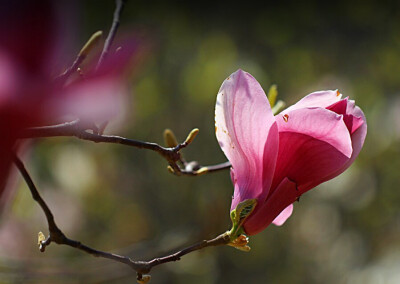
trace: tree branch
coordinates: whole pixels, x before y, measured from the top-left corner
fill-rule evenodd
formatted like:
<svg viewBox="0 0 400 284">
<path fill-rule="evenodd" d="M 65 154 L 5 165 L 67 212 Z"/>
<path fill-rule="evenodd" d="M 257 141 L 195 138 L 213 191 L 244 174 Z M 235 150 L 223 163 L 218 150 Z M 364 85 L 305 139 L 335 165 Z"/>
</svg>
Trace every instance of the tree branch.
<svg viewBox="0 0 400 284">
<path fill-rule="evenodd" d="M 207 168 L 207 172 L 214 172 L 222 170 L 230 169 L 232 166 L 230 162 L 228 161 L 226 162 L 214 165 L 207 166 L 203 166 L 203 168 Z"/>
<path fill-rule="evenodd" d="M 56 83 L 61 85 L 75 72 L 85 59 L 87 57 L 80 54 L 79 53 L 75 60 L 70 67 L 65 70 L 62 74 L 55 78 Z"/>
<path fill-rule="evenodd" d="M 225 245 L 230 242 L 230 238 L 227 232 L 213 239 L 209 240 L 205 240 L 166 256 L 153 259 L 149 261 L 135 261 L 128 257 L 102 251 L 94 249 L 75 240 L 69 239 L 59 228 L 56 223 L 52 212 L 39 193 L 33 181 L 21 160 L 16 156 L 14 156 L 14 162 L 23 177 L 29 188 L 33 198 L 39 205 L 42 209 L 46 217 L 49 231 L 49 235 L 45 240 L 41 241 L 39 247 L 40 251 L 44 252 L 47 246 L 48 246 L 53 242 L 60 245 L 66 245 L 80 250 L 96 257 L 101 257 L 122 263 L 127 265 L 137 272 L 137 277 L 138 281 L 142 281 L 143 275 L 149 273 L 153 267 L 166 263 L 180 260 L 180 258 L 187 254 L 207 247 Z"/>
<path fill-rule="evenodd" d="M 97 65 L 97 69 L 100 67 L 108 55 L 109 52 L 114 39 L 118 28 L 120 23 L 120 16 L 122 12 L 126 0 L 116 0 L 116 7 L 114 12 L 112 25 L 108 35 L 105 42 L 103 50 L 101 54 Z"/>
<path fill-rule="evenodd" d="M 31 138 L 58 137 L 63 136 L 69 137 L 72 136 L 84 140 L 91 141 L 97 143 L 107 143 L 120 144 L 137 148 L 151 150 L 156 152 L 166 159 L 169 165 L 169 170 L 176 175 L 198 176 L 207 173 L 228 169 L 231 167 L 230 162 L 225 162 L 220 164 L 207 166 L 201 166 L 196 162 L 187 162 L 183 160 L 180 150 L 181 150 L 189 145 L 197 134 L 198 130 L 194 130 L 190 133 L 185 141 L 173 147 L 164 147 L 152 142 L 146 142 L 122 137 L 118 136 L 98 134 L 96 129 L 92 127 L 93 133 L 89 133 L 86 126 L 82 126 L 79 120 L 78 120 L 57 125 L 32 128 L 26 129 L 21 132 L 19 136 L 20 139 Z M 178 165 L 179 162 L 181 166 Z"/>
<path fill-rule="evenodd" d="M 45 202 L 42 198 L 37 190 L 35 185 L 24 165 L 20 159 L 16 156 L 14 156 L 14 162 L 16 166 L 20 172 L 28 186 L 31 192 L 32 196 L 33 199 L 39 204 L 43 211 L 46 217 L 48 224 L 49 231 L 56 234 L 61 232 L 59 228 L 57 226 L 55 222 L 54 217 L 51 211 Z"/>
</svg>

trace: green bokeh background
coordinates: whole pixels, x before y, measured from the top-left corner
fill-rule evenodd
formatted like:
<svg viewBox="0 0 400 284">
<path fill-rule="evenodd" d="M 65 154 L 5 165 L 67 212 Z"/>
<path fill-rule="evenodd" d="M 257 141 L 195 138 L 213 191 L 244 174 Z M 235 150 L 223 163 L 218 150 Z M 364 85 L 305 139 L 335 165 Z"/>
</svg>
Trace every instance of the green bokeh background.
<svg viewBox="0 0 400 284">
<path fill-rule="evenodd" d="M 325 89 L 336 89 L 356 102 L 364 111 L 368 121 L 368 133 L 364 148 L 353 166 L 343 174 L 307 193 L 295 207 L 294 215 L 281 227 L 272 226 L 250 239 L 251 252 L 245 253 L 229 247 L 208 248 L 184 257 L 181 261 L 160 266 L 151 271 L 153 283 L 400 283 L 400 28 L 400 7 L 388 1 L 336 1 L 328 4 L 318 1 L 293 4 L 280 2 L 258 5 L 244 2 L 239 5 L 195 3 L 158 3 L 146 4 L 128 1 L 122 17 L 120 34 L 141 37 L 146 50 L 129 83 L 133 89 L 124 119 L 118 127 L 112 126 L 106 132 L 136 139 L 161 143 L 164 128 L 171 128 L 182 141 L 192 128 L 199 127 L 200 133 L 191 146 L 184 150 L 185 157 L 205 165 L 224 162 L 225 158 L 216 141 L 214 131 L 214 105 L 217 92 L 224 79 L 239 68 L 251 73 L 267 91 L 271 84 L 278 84 L 279 98 L 291 104 L 310 92 Z M 230 228 L 229 209 L 233 190 L 228 171 L 196 177 L 176 177 L 166 170 L 166 162 L 156 153 L 118 145 L 95 144 L 71 138 L 51 138 L 35 142 L 35 147 L 25 159 L 35 181 L 53 211 L 60 226 L 67 235 L 93 247 L 130 256 L 134 259 L 152 259 L 205 238 L 211 238 Z M 0 222 L 0 283 L 135 283 L 135 273 L 121 264 L 91 257 L 67 247 L 51 245 L 43 255 L 36 247 L 38 231 L 47 232 L 44 215 L 32 200 L 25 184 L 20 181 L 16 192 Z M 98 29 L 108 31 L 114 8 L 114 1 L 82 1 L 75 8 L 76 29 L 72 49 L 76 52 L 89 36 Z"/>
</svg>

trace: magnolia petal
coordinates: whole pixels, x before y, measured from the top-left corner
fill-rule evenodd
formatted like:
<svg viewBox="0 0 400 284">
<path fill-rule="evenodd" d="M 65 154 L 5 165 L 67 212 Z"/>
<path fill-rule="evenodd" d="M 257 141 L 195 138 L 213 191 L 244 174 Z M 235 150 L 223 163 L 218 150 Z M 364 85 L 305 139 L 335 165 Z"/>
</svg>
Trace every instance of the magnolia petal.
<svg viewBox="0 0 400 284">
<path fill-rule="evenodd" d="M 235 186 L 234 196 L 231 207 L 233 210 L 238 203 L 246 199 L 263 198 L 267 195 L 270 187 L 274 170 L 277 155 L 278 141 L 278 133 L 274 117 L 271 110 L 268 100 L 260 84 L 248 73 L 238 70 L 226 79 L 223 83 L 217 96 L 215 115 L 215 124 L 217 140 L 226 156 L 231 163 L 234 171 L 234 177 L 233 182 Z"/>
<path fill-rule="evenodd" d="M 351 133 L 351 138 L 353 151 L 351 156 L 349 160 L 339 169 L 330 175 L 328 179 L 334 178 L 335 177 L 343 172 L 352 164 L 359 154 L 363 146 L 366 137 L 367 131 L 367 125 L 366 118 L 364 114 L 361 109 L 357 106 L 355 106 L 355 102 L 353 100 L 349 100 L 347 104 L 346 113 L 354 117 L 362 119 L 362 124 L 357 127 L 356 129 L 353 127 L 355 131 Z"/>
<path fill-rule="evenodd" d="M 297 109 L 306 108 L 318 107 L 325 108 L 337 102 L 341 99 L 342 95 L 336 90 L 329 90 L 325 91 L 320 91 L 311 93 L 303 98 L 295 104 L 286 109 L 280 112 L 284 114 Z"/>
<path fill-rule="evenodd" d="M 296 183 L 301 194 L 310 189 L 327 180 L 328 177 L 342 167 L 350 158 L 352 154 L 352 144 L 348 130 L 343 120 L 343 116 L 322 108 L 306 108 L 292 111 L 284 115 L 279 115 L 276 117 L 279 131 L 279 151 L 272 189 L 279 185 L 282 180 L 287 177 Z"/>
<path fill-rule="evenodd" d="M 351 114 L 356 117 L 361 117 L 363 121 L 363 123 L 351 136 L 353 147 L 353 153 L 351 158 L 352 162 L 358 156 L 359 152 L 360 152 L 365 140 L 367 132 L 367 123 L 366 118 L 362 110 L 357 106 L 355 106 L 355 102 L 353 100 L 349 100 L 349 102 L 347 106 L 347 113 Z"/>
<path fill-rule="evenodd" d="M 43 71 L 49 71 L 49 60 L 52 55 L 58 28 L 57 18 L 55 14 L 55 1 L 45 0 L 36 1 L 24 0 L 19 1 L 7 1 L 7 3 L 2 2 L 0 13 L 0 45 L 8 54 L 11 59 L 17 63 L 24 73 L 38 77 L 44 73 Z"/>
<path fill-rule="evenodd" d="M 292 215 L 293 209 L 293 204 L 291 204 L 283 210 L 274 220 L 272 223 L 277 226 L 280 226 L 284 224 L 288 218 Z"/>
<path fill-rule="evenodd" d="M 120 46 L 117 52 L 111 54 L 105 58 L 101 65 L 96 67 L 90 75 L 95 77 L 100 76 L 121 76 L 127 71 L 132 69 L 139 65 L 137 61 L 140 59 L 141 53 L 142 51 L 140 47 L 144 45 L 144 41 L 139 43 L 139 39 L 133 36 L 124 40 L 119 43 Z"/>
<path fill-rule="evenodd" d="M 327 109 L 339 114 L 343 115 L 343 118 L 346 125 L 350 133 L 351 134 L 352 134 L 364 123 L 365 119 L 365 116 L 363 119 L 363 114 L 359 116 L 356 116 L 351 113 L 351 110 L 348 111 L 348 106 L 352 104 L 354 110 L 354 101 L 350 102 L 347 97 L 344 99 L 339 101 L 326 108 Z"/>
<path fill-rule="evenodd" d="M 298 191 L 296 183 L 285 177 L 274 192 L 268 198 L 264 203 L 257 206 L 253 213 L 244 221 L 243 227 L 247 235 L 254 235 L 260 232 L 270 225 L 278 217 L 282 212 L 282 216 L 290 216 L 289 212 L 290 208 L 289 206 L 300 196 L 300 192 Z M 281 211 L 286 211 L 284 213 Z"/>
<path fill-rule="evenodd" d="M 6 185 L 9 175 L 11 169 L 12 163 L 11 151 L 10 148 L 2 148 L 4 147 L 3 143 L 1 143 L 0 156 L 1 156 L 0 165 L 0 213 L 2 208 L 1 199 L 1 198 L 5 189 Z"/>
<path fill-rule="evenodd" d="M 124 88 L 124 84 L 119 79 L 112 76 L 103 76 L 98 78 L 94 78 L 68 86 L 59 96 L 56 96 L 53 109 L 55 117 L 62 115 L 70 115 L 75 118 L 79 118 L 85 121 L 102 122 L 110 119 L 123 111 L 125 103 L 127 90 Z"/>
<path fill-rule="evenodd" d="M 19 83 L 17 70 L 5 53 L 3 53 L 0 48 L 0 111 L 10 99 L 10 95 L 15 92 Z"/>
</svg>

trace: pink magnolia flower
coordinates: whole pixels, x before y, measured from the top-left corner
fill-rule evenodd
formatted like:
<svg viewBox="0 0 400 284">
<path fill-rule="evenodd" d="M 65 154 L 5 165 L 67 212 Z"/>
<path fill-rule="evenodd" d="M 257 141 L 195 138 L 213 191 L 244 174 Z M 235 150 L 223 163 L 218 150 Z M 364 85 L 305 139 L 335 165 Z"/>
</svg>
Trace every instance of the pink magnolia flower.
<svg viewBox="0 0 400 284">
<path fill-rule="evenodd" d="M 64 70 L 57 68 L 61 57 L 60 45 L 61 30 L 57 29 L 59 17 L 55 16 L 55 2 L 43 0 L 39 1 L 8 1 L 0 11 L 0 132 L 2 136 L 0 140 L 0 197 L 2 196 L 12 163 L 11 152 L 15 151 L 16 141 L 21 130 L 30 127 L 43 126 L 65 122 L 66 115 L 71 119 L 77 118 L 92 122 L 102 122 L 108 120 L 122 110 L 125 99 L 126 91 L 123 74 L 136 47 L 136 43 L 132 41 L 123 46 L 122 51 L 117 53 L 111 52 L 104 63 L 97 69 L 87 65 L 84 69 L 84 76 L 67 81 L 54 79 Z M 71 53 L 69 61 L 75 57 Z"/>
<path fill-rule="evenodd" d="M 218 93 L 216 105 L 216 135 L 221 148 L 232 165 L 231 174 L 234 190 L 231 211 L 240 203 L 246 200 L 255 199 L 257 204 L 254 210 L 244 221 L 242 225 L 246 234 L 253 235 L 261 231 L 271 224 L 282 225 L 292 213 L 293 203 L 304 193 L 322 183 L 335 177 L 347 169 L 358 155 L 363 145 L 367 131 L 366 119 L 360 108 L 356 106 L 354 101 L 345 98 L 337 91 L 323 91 L 311 93 L 276 116 L 273 115 L 268 99 L 259 83 L 248 73 L 238 70 L 224 81 Z"/>
</svg>

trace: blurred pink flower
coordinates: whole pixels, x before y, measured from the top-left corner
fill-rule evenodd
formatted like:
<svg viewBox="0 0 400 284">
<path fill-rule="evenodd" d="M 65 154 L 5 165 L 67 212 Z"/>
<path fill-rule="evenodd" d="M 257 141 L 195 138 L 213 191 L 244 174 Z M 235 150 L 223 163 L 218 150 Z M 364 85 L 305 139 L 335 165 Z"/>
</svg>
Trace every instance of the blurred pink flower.
<svg viewBox="0 0 400 284">
<path fill-rule="evenodd" d="M 55 17 L 54 1 L 7 1 L 2 7 L 0 14 L 0 132 L 2 136 L 0 140 L 0 198 L 2 194 L 11 168 L 11 153 L 15 147 L 17 137 L 21 130 L 29 127 L 42 126 L 65 122 L 65 117 L 72 119 L 77 118 L 92 122 L 101 122 L 106 121 L 121 111 L 125 100 L 126 91 L 123 74 L 129 62 L 130 57 L 136 49 L 136 45 L 132 40 L 127 43 L 120 52 L 111 52 L 104 63 L 97 69 L 86 66 L 84 76 L 67 81 L 54 79 L 64 70 L 54 71 L 60 63 L 62 43 L 60 45 L 61 32 L 58 28 L 60 17 Z M 69 54 L 71 60 L 77 55 Z"/>
<path fill-rule="evenodd" d="M 349 167 L 358 155 L 363 145 L 367 131 L 366 119 L 360 108 L 347 98 L 341 99 L 341 94 L 337 91 L 322 91 L 309 94 L 294 105 L 274 117 L 267 97 L 259 83 L 248 73 L 238 70 L 224 81 L 218 93 L 216 105 L 216 135 L 220 146 L 232 165 L 231 176 L 234 187 L 234 194 L 230 210 L 234 210 L 239 203 L 249 199 L 257 199 L 257 204 L 254 210 L 242 225 L 247 235 L 253 235 L 263 230 L 271 223 L 282 225 L 291 214 L 293 209 L 293 203 L 304 193 L 322 183 L 337 176 Z"/>
</svg>

